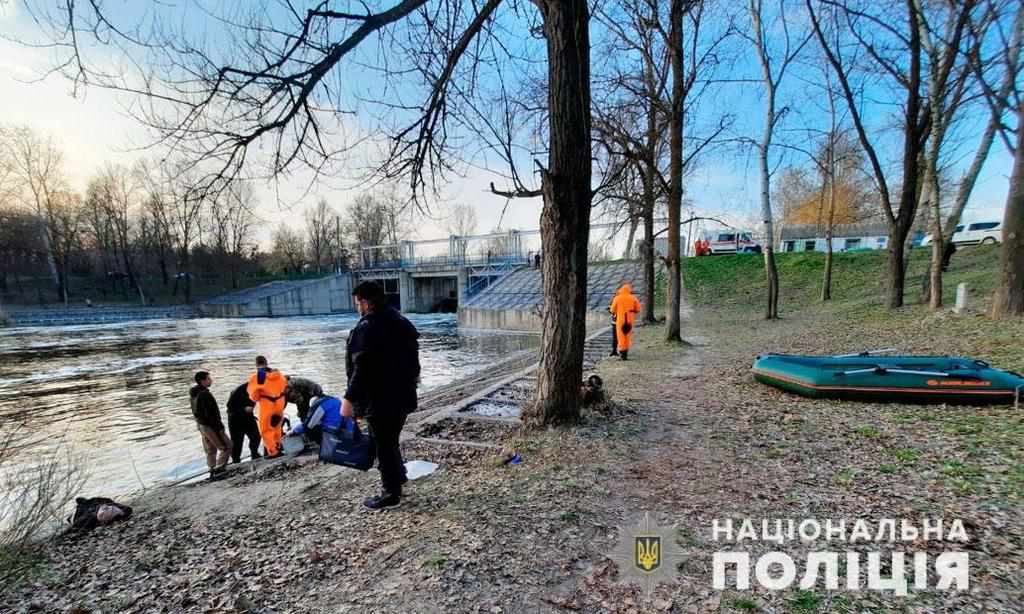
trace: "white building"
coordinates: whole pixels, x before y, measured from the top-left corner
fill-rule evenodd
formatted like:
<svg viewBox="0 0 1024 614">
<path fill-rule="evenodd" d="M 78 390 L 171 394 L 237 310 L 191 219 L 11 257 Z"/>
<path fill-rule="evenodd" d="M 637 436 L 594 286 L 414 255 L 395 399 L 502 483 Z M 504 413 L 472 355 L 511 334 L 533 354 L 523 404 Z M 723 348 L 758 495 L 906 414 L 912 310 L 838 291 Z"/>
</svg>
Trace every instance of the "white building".
<svg viewBox="0 0 1024 614">
<path fill-rule="evenodd" d="M 851 224 L 837 224 L 833 226 L 832 247 L 833 252 L 885 249 L 888 247 L 889 228 L 887 224 L 876 222 L 866 222 Z M 814 224 L 798 224 L 796 225 L 786 225 L 781 231 L 778 252 L 827 251 L 826 226 Z"/>
</svg>

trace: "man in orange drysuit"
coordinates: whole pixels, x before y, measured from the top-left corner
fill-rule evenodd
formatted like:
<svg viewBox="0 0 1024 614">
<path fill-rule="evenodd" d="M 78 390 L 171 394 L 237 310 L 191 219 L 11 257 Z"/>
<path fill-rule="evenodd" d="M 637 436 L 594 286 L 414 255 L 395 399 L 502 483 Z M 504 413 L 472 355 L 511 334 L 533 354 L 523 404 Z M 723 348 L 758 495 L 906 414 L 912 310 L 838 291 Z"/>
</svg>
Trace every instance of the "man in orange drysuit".
<svg viewBox="0 0 1024 614">
<path fill-rule="evenodd" d="M 259 408 L 258 424 L 267 457 L 275 457 L 281 455 L 280 445 L 283 435 L 284 412 L 286 403 L 285 392 L 288 382 L 284 375 L 278 371 L 269 367 L 266 358 L 259 355 L 256 360 L 257 371 L 249 379 L 247 390 L 250 399 L 257 403 Z"/>
<path fill-rule="evenodd" d="M 641 305 L 637 298 L 632 294 L 631 285 L 627 283 L 622 286 L 610 304 L 609 310 L 613 315 L 615 322 L 615 336 L 617 340 L 617 350 L 622 360 L 628 360 L 628 354 L 631 344 L 631 339 L 636 316 L 641 310 Z"/>
</svg>

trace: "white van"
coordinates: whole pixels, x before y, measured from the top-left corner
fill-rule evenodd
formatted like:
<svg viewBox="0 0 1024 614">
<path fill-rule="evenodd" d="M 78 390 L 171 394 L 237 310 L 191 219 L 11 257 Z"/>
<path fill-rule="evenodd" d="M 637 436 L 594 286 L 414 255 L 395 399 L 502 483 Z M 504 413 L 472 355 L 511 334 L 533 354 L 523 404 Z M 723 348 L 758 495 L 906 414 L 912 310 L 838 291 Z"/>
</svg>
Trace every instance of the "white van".
<svg viewBox="0 0 1024 614">
<path fill-rule="evenodd" d="M 1002 232 L 1001 221 L 985 221 L 981 222 L 974 222 L 965 225 L 963 224 L 956 226 L 952 238 L 952 242 L 957 245 L 997 244 L 1001 242 Z M 922 241 L 921 246 L 931 245 L 931 235 L 927 235 Z"/>
<path fill-rule="evenodd" d="M 702 238 L 709 242 L 709 247 L 711 254 L 760 253 L 762 249 L 761 245 L 754 241 L 750 232 L 737 231 L 733 230 L 722 230 L 718 231 L 708 231 L 704 233 Z"/>
</svg>

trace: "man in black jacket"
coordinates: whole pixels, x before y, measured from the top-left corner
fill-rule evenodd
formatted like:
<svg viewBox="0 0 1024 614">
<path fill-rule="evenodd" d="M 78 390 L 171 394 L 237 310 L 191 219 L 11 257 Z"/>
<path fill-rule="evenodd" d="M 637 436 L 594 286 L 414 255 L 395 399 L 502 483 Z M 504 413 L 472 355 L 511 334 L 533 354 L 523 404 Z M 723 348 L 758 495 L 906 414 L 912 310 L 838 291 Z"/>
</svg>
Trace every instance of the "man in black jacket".
<svg viewBox="0 0 1024 614">
<path fill-rule="evenodd" d="M 191 409 L 201 435 L 211 479 L 216 479 L 223 473 L 228 462 L 232 444 L 225 432 L 218 404 L 209 389 L 213 381 L 208 372 L 198 371 L 194 377 L 196 384 L 190 390 L 190 401 Z"/>
<path fill-rule="evenodd" d="M 407 416 L 417 408 L 417 386 L 420 374 L 418 354 L 418 332 L 413 324 L 387 303 L 383 288 L 372 282 L 363 282 L 353 289 L 354 302 L 361 319 L 349 333 L 346 355 L 346 371 L 348 382 L 342 405 L 342 415 L 348 417 L 355 415 L 366 416 L 376 441 L 378 465 L 382 483 L 382 494 L 368 499 L 363 503 L 372 510 L 399 505 L 403 486 L 407 480 L 399 443 L 399 438 Z"/>
<path fill-rule="evenodd" d="M 232 392 L 227 403 L 228 427 L 231 441 L 233 442 L 231 456 L 234 463 L 240 462 L 244 440 L 247 436 L 252 460 L 260 458 L 259 446 L 261 441 L 257 420 L 254 415 L 255 404 L 249 397 L 247 387 L 249 382 L 244 382 Z"/>
</svg>

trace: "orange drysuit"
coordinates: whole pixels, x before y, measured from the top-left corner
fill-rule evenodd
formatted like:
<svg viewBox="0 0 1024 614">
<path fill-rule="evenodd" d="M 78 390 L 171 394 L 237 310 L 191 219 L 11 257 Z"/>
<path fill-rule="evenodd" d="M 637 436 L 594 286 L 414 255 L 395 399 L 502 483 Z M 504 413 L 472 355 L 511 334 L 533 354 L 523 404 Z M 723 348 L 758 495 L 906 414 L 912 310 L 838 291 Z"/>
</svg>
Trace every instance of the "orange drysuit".
<svg viewBox="0 0 1024 614">
<path fill-rule="evenodd" d="M 281 372 L 271 369 L 260 369 L 250 377 L 247 390 L 251 400 L 258 403 L 258 422 L 259 430 L 267 455 L 272 456 L 278 454 L 283 436 L 283 418 L 286 402 L 284 393 L 288 383 L 285 377 Z"/>
<path fill-rule="evenodd" d="M 635 322 L 635 315 L 641 312 L 641 304 L 632 293 L 630 284 L 624 284 L 613 299 L 608 310 L 615 316 L 617 341 L 617 348 L 619 352 L 628 351 L 631 345 L 631 339 Z M 629 328 L 627 333 L 623 329 L 628 322 Z"/>
</svg>

